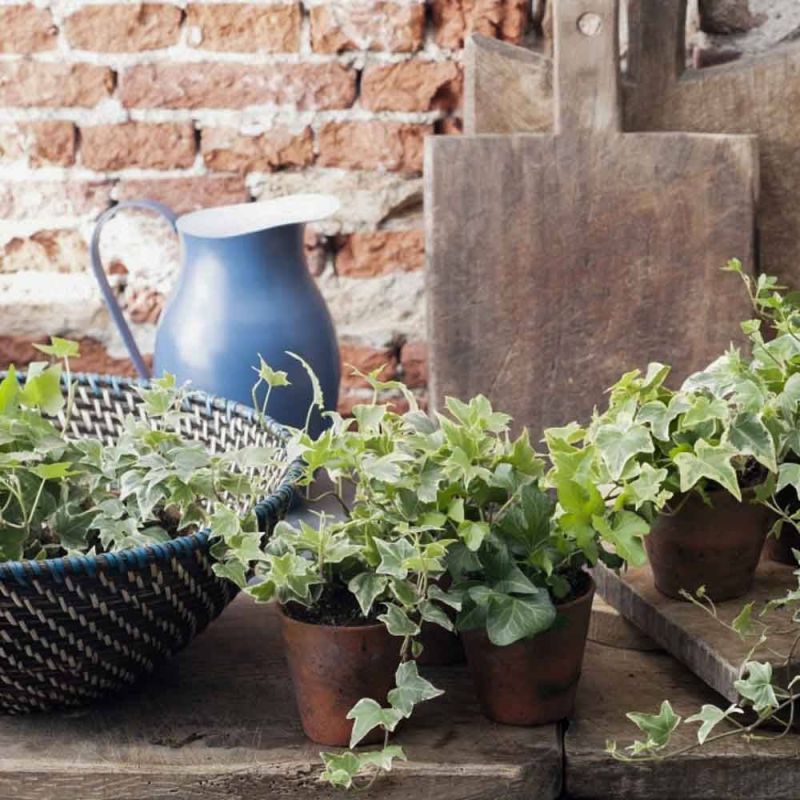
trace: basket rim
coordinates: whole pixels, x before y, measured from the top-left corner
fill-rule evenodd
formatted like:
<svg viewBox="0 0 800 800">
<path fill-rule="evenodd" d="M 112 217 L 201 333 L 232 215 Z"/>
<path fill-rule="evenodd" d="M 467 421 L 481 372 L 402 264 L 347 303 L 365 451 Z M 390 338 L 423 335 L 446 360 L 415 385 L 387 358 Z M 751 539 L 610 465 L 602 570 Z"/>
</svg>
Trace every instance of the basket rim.
<svg viewBox="0 0 800 800">
<path fill-rule="evenodd" d="M 198 531 L 173 538 L 163 543 L 152 543 L 107 553 L 70 555 L 40 560 L 28 559 L 0 562 L 0 580 L 12 576 L 19 582 L 28 584 L 28 577 L 42 576 L 47 572 L 61 579 L 70 574 L 94 574 L 107 568 L 120 569 L 140 568 L 149 562 L 157 562 L 171 559 L 175 555 L 184 555 L 207 546 L 213 537 L 213 531 L 208 527 Z M 296 495 L 296 487 L 304 466 L 302 459 L 298 458 L 289 463 L 276 486 L 269 495 L 255 504 L 253 510 L 263 531 L 276 521 L 281 513 L 286 511 Z M 69 373 L 71 379 L 88 386 L 98 395 L 105 387 L 117 394 L 139 387 L 147 387 L 152 383 L 152 379 L 77 371 Z M 256 410 L 247 405 L 192 388 L 186 395 L 186 403 L 205 404 L 209 416 L 212 410 L 224 411 L 227 420 L 237 417 L 258 423 Z M 284 443 L 291 437 L 288 428 L 267 415 L 263 415 L 260 423 Z M 8 369 L 0 370 L 0 380 L 8 374 Z M 21 370 L 16 373 L 20 379 L 25 378 L 26 372 Z M 62 373 L 62 385 L 67 386 L 67 375 Z"/>
</svg>

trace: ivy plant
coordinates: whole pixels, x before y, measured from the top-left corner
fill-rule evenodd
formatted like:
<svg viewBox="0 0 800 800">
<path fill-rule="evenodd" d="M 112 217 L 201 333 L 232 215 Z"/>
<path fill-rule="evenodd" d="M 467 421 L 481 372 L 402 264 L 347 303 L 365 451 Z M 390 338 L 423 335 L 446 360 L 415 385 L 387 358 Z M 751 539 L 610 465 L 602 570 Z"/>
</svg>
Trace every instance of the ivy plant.
<svg viewBox="0 0 800 800">
<path fill-rule="evenodd" d="M 72 438 L 66 434 L 75 398 L 68 360 L 78 355 L 78 344 L 54 337 L 49 344 L 38 346 L 51 360 L 30 364 L 23 381 L 13 365 L 0 383 L 0 560 L 36 559 L 81 553 L 99 553 L 159 542 L 208 526 L 216 507 L 234 506 L 242 510 L 241 524 L 256 537 L 256 522 L 249 510 L 267 491 L 265 471 L 253 467 L 287 462 L 285 452 L 266 448 L 244 448 L 223 454 L 212 454 L 202 445 L 181 435 L 186 389 L 176 386 L 174 376 L 167 375 L 138 390 L 142 413 L 125 417 L 118 438 L 110 446 L 95 437 Z"/>
</svg>

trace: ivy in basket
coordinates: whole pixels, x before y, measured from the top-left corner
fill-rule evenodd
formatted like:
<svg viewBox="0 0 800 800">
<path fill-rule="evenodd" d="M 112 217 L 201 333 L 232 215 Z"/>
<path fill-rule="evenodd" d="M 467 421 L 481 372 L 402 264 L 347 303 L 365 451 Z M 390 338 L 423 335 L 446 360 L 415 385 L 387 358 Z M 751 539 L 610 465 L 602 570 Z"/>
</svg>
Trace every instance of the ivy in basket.
<svg viewBox="0 0 800 800">
<path fill-rule="evenodd" d="M 67 433 L 74 411 L 75 388 L 71 381 L 69 360 L 79 354 L 77 343 L 55 337 L 46 345 L 36 345 L 51 360 L 30 364 L 23 382 L 13 365 L 0 384 L 0 560 L 40 559 L 78 553 L 100 553 L 165 541 L 209 525 L 214 508 L 222 501 L 248 510 L 242 520 L 245 539 L 256 544 L 258 537 L 256 521 L 248 511 L 265 492 L 263 472 L 251 468 L 281 457 L 272 449 L 249 447 L 214 456 L 200 443 L 184 439 L 181 434 L 185 390 L 177 387 L 173 376 L 167 375 L 138 390 L 142 401 L 141 412 L 126 417 L 123 432 L 112 445 L 92 437 L 71 438 Z M 62 375 L 68 388 L 62 390 Z"/>
<path fill-rule="evenodd" d="M 372 402 L 354 406 L 352 420 L 329 412 L 330 427 L 314 441 L 302 431 L 295 432 L 295 445 L 307 464 L 302 482 L 310 487 L 320 470 L 327 475 L 345 515 L 338 521 L 321 515 L 318 525 L 280 523 L 270 541 L 259 549 L 237 544 L 242 529 L 236 516 L 221 509 L 215 529 L 224 538 L 217 551 L 225 574 L 239 574 L 241 587 L 259 601 L 277 599 L 282 611 L 282 628 L 303 726 L 310 738 L 325 745 L 350 746 L 342 753 L 323 753 L 325 779 L 341 787 L 368 782 L 406 754 L 389 737 L 418 704 L 442 693 L 419 673 L 417 663 L 434 628 L 481 634 L 490 646 L 505 650 L 519 643 L 532 652 L 536 636 L 554 629 L 578 641 L 566 677 L 572 692 L 579 673 L 591 596 L 591 581 L 582 568 L 602 558 L 614 566 L 622 562 L 607 546 L 640 558 L 647 523 L 635 510 L 617 509 L 603 499 L 587 474 L 555 468 L 546 476 L 546 461 L 535 452 L 526 433 L 512 437 L 509 416 L 495 411 L 481 395 L 466 403 L 448 398 L 445 413 L 428 417 L 402 383 L 380 381 L 378 371 L 362 376 L 374 390 Z M 526 723 L 568 714 L 571 699 L 569 687 L 558 704 L 527 711 Z M 401 392 L 409 410 L 402 414 L 377 401 L 380 391 Z M 273 388 L 283 384 L 286 376 L 261 365 L 261 378 Z M 565 609 L 582 599 L 584 615 L 574 623 Z M 480 686 L 477 648 L 466 644 L 476 679 Z M 382 739 L 380 750 L 353 750 L 357 745 Z M 558 434 L 551 440 L 564 450 L 575 449 Z M 368 666 L 352 661 L 352 650 L 369 659 Z M 488 700 L 483 706 L 489 716 L 502 717 Z M 244 578 L 252 566 L 259 582 L 247 584 Z M 516 683 L 519 688 L 531 682 L 527 674 Z"/>
</svg>

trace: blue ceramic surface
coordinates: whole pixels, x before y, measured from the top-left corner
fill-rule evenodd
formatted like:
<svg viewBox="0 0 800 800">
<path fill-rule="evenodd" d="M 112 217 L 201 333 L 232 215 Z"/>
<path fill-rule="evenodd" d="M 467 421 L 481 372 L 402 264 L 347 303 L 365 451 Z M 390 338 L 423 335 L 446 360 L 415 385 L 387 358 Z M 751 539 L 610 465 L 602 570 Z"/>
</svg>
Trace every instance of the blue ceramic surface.
<svg viewBox="0 0 800 800">
<path fill-rule="evenodd" d="M 299 354 L 312 366 L 320 381 L 328 410 L 336 407 L 339 385 L 339 352 L 333 323 L 318 287 L 308 271 L 303 248 L 303 223 L 330 215 L 339 206 L 335 198 L 318 195 L 297 195 L 272 201 L 193 212 L 177 219 L 168 209 L 151 201 L 134 201 L 118 204 L 99 218 L 91 246 L 93 269 L 139 374 L 146 377 L 148 372 L 110 288 L 99 258 L 99 237 L 103 224 L 123 207 L 146 208 L 161 213 L 177 228 L 181 239 L 182 265 L 177 284 L 162 316 L 155 341 L 154 371 L 157 376 L 166 371 L 204 391 L 251 405 L 259 353 L 273 368 L 288 371 L 292 386 L 271 392 L 268 414 L 281 423 L 302 427 L 312 398 L 311 384 L 301 365 L 287 354 L 287 350 Z M 318 433 L 322 421 L 318 414 L 312 422 L 312 433 Z"/>
</svg>

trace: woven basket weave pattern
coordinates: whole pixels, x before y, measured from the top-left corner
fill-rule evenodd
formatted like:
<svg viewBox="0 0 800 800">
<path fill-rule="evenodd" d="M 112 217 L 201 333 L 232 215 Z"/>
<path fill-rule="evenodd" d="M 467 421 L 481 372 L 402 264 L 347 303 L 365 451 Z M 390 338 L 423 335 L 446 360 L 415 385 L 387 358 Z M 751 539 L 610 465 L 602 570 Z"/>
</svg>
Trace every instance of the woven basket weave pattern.
<svg viewBox="0 0 800 800">
<path fill-rule="evenodd" d="M 128 686 L 186 645 L 218 615 L 237 593 L 234 585 L 213 575 L 207 532 L 200 532 L 168 542 L 109 554 L 34 561 L 0 563 L 0 712 L 17 713 L 81 705 Z M 252 445 L 280 445 L 284 440 L 283 428 L 272 422 L 259 423 L 248 408 L 201 395 L 188 397 L 185 437 L 201 441 L 215 452 Z M 110 443 L 116 438 L 125 414 L 136 413 L 139 400 L 130 382 L 120 378 L 83 375 L 79 377 L 69 434 L 73 436 L 93 436 Z M 297 466 L 282 476 L 274 468 L 268 478 L 275 491 L 255 507 L 262 530 L 269 530 L 284 514 L 293 496 L 292 483 L 297 474 Z"/>
</svg>

